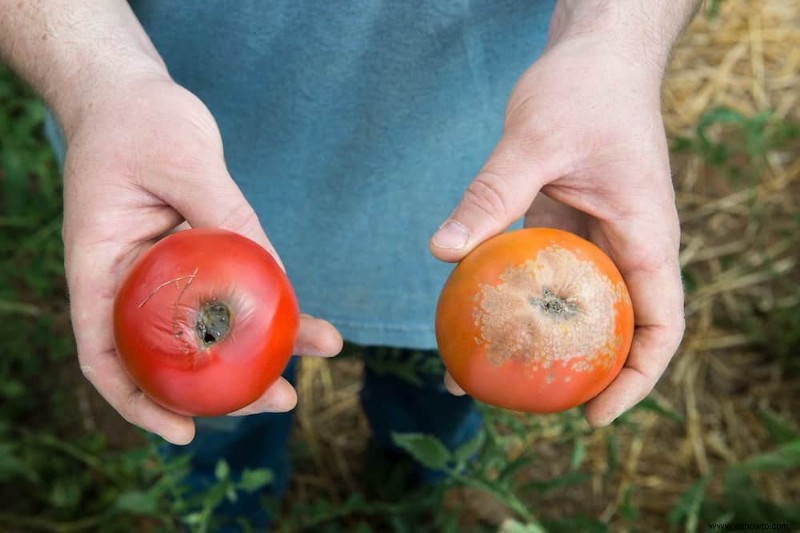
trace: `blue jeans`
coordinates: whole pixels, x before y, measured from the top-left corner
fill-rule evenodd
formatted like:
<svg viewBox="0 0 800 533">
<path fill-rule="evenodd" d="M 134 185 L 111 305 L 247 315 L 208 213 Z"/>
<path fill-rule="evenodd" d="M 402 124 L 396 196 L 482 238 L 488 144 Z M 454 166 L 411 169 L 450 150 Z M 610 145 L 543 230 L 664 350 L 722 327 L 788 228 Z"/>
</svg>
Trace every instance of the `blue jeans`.
<svg viewBox="0 0 800 533">
<path fill-rule="evenodd" d="M 365 368 L 363 385 L 360 396 L 362 406 L 371 427 L 374 444 L 394 454 L 401 452 L 392 441 L 392 433 L 423 433 L 435 436 L 448 448 L 454 449 L 476 435 L 480 428 L 481 417 L 471 398 L 451 396 L 443 386 L 443 370 L 437 352 L 388 348 L 364 347 Z M 263 414 L 242 417 L 196 418 L 197 432 L 195 439 L 187 446 L 163 445 L 160 449 L 167 458 L 189 452 L 192 456 L 192 470 L 186 481 L 194 491 L 214 484 L 214 469 L 219 458 L 227 461 L 234 477 L 244 469 L 268 468 L 274 475 L 273 481 L 262 493 L 240 494 L 235 503 L 227 502 L 217 511 L 223 517 L 246 517 L 255 527 L 266 527 L 269 523 L 269 516 L 259 503 L 264 494 L 278 499 L 288 487 L 291 468 L 288 451 L 288 440 L 293 417 L 291 413 Z M 417 477 L 423 482 L 434 481 L 442 474 L 420 467 Z M 294 357 L 283 376 L 294 384 L 296 361 Z M 401 374 L 395 370 L 399 365 L 405 369 Z"/>
</svg>

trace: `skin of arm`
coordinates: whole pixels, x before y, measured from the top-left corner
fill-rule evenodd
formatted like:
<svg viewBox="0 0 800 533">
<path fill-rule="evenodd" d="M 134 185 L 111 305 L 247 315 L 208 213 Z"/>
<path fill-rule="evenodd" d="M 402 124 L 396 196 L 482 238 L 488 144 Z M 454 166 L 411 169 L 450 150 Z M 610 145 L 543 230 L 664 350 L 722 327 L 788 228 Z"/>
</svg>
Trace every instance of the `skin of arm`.
<svg viewBox="0 0 800 533">
<path fill-rule="evenodd" d="M 458 261 L 483 241 L 505 230 L 512 223 L 523 216 L 524 225 L 562 228 L 583 236 L 599 245 L 616 262 L 630 290 L 636 319 L 634 341 L 626 365 L 609 387 L 586 405 L 585 416 L 592 426 L 605 426 L 644 398 L 652 390 L 678 348 L 684 332 L 683 291 L 678 258 L 680 230 L 669 166 L 669 157 L 660 107 L 660 87 L 672 46 L 697 9 L 698 1 L 652 2 L 641 0 L 560 0 L 554 10 L 545 52 L 520 78 L 508 100 L 502 138 L 454 210 L 430 240 L 431 253 L 443 261 Z M 455 394 L 465 393 L 446 375 L 445 384 Z"/>
<path fill-rule="evenodd" d="M 43 97 L 55 114 L 65 134 L 67 150 L 64 172 L 64 225 L 65 267 L 70 297 L 70 310 L 81 370 L 98 391 L 125 419 L 178 445 L 192 441 L 195 429 L 192 419 L 167 410 L 146 397 L 130 379 L 119 362 L 113 343 L 112 306 L 116 290 L 134 260 L 158 239 L 178 227 L 219 227 L 236 231 L 259 243 L 277 258 L 257 216 L 227 172 L 219 130 L 208 109 L 196 97 L 171 79 L 164 64 L 126 1 L 0 0 L 0 56 Z M 302 314 L 294 354 L 330 356 L 340 352 L 343 341 L 334 327 L 327 322 Z M 234 414 L 287 411 L 297 403 L 294 389 L 282 377 L 257 401 Z"/>
<path fill-rule="evenodd" d="M 54 112 L 68 137 L 96 99 L 110 92 L 112 87 L 143 75 L 168 77 L 166 67 L 126 2 L 106 0 L 100 2 L 53 0 L 0 0 L 0 58 L 9 65 L 36 90 Z"/>
</svg>

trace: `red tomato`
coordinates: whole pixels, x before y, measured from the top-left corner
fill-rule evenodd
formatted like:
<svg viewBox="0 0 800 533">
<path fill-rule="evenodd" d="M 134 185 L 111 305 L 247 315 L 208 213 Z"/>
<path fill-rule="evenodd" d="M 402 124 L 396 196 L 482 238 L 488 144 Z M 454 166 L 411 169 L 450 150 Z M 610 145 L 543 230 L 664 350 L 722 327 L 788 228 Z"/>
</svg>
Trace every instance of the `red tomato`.
<svg viewBox="0 0 800 533">
<path fill-rule="evenodd" d="M 441 293 L 436 312 L 436 335 L 443 362 L 457 384 L 476 399 L 504 408 L 535 413 L 546 413 L 562 411 L 584 403 L 605 389 L 621 370 L 631 345 L 634 323 L 631 301 L 622 277 L 613 262 L 595 245 L 571 233 L 555 229 L 531 228 L 506 233 L 485 241 L 464 258 L 452 272 Z"/>
<path fill-rule="evenodd" d="M 120 359 L 133 381 L 151 398 L 168 409 L 189 416 L 216 416 L 226 414 L 248 405 L 261 396 L 278 378 L 290 360 L 299 322 L 298 304 L 289 280 L 274 258 L 258 244 L 238 234 L 218 229 L 192 229 L 172 234 L 159 241 L 136 261 L 117 293 L 114 306 L 114 338 Z"/>
</svg>

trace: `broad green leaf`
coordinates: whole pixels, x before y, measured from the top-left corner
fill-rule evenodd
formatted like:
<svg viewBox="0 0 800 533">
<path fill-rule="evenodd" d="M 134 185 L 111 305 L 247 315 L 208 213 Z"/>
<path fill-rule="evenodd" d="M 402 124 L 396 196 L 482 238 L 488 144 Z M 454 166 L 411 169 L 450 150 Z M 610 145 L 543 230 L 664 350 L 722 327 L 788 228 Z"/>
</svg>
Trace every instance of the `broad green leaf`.
<svg viewBox="0 0 800 533">
<path fill-rule="evenodd" d="M 759 471 L 782 470 L 796 468 L 800 467 L 800 438 L 783 445 L 772 451 L 759 454 L 751 457 L 735 466 L 745 472 Z"/>
<path fill-rule="evenodd" d="M 735 520 L 740 521 L 748 520 L 762 522 L 770 519 L 768 512 L 763 506 L 759 490 L 744 470 L 734 466 L 726 469 L 724 476 L 725 497 L 728 507 L 734 512 Z"/>
<path fill-rule="evenodd" d="M 420 463 L 429 468 L 436 470 L 441 470 L 446 468 L 452 459 L 451 452 L 436 438 L 426 434 L 416 433 L 393 433 L 392 436 L 394 443 L 405 450 L 415 458 Z"/>
<path fill-rule="evenodd" d="M 245 469 L 242 474 L 242 476 L 238 486 L 242 490 L 249 492 L 253 492 L 262 488 L 270 484 L 273 480 L 273 473 L 267 469 Z"/>
<path fill-rule="evenodd" d="M 230 469 L 228 463 L 224 459 L 220 459 L 216 464 L 215 469 L 215 475 L 216 479 L 220 480 L 224 480 L 229 478 L 230 474 Z"/>
<path fill-rule="evenodd" d="M 144 491 L 131 490 L 121 494 L 116 501 L 115 506 L 118 510 L 139 515 L 154 515 L 158 510 L 158 505 L 160 497 L 157 491 L 152 491 L 142 492 Z"/>
<path fill-rule="evenodd" d="M 195 512 L 186 515 L 182 517 L 182 520 L 186 525 L 193 526 L 199 525 L 203 520 L 204 516 L 202 512 Z"/>
<path fill-rule="evenodd" d="M 758 414 L 762 425 L 767 431 L 773 441 L 777 444 L 783 444 L 796 439 L 800 439 L 800 432 L 793 426 L 791 422 L 783 418 L 773 411 L 768 409 L 761 409 Z"/>
<path fill-rule="evenodd" d="M 460 446 L 455 452 L 455 460 L 460 464 L 466 463 L 478 454 L 483 447 L 485 440 L 485 433 L 481 431 L 476 436 Z"/>
</svg>

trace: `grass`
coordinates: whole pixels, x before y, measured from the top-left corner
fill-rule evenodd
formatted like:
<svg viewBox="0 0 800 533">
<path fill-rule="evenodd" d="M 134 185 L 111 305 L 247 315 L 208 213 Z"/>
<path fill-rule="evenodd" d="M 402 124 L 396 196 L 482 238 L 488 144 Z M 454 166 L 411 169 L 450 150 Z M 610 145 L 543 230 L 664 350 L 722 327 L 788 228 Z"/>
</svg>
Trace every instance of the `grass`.
<svg viewBox="0 0 800 533">
<path fill-rule="evenodd" d="M 681 257 L 686 281 L 689 327 L 682 352 L 654 394 L 609 428 L 591 431 L 577 410 L 550 417 L 529 417 L 485 407 L 486 426 L 480 436 L 452 454 L 428 435 L 399 434 L 394 439 L 419 462 L 447 470 L 444 481 L 414 491 L 388 486 L 378 493 L 367 489 L 360 471 L 368 431 L 355 396 L 363 363 L 354 355 L 332 362 L 309 360 L 300 371 L 301 404 L 292 444 L 297 470 L 286 502 L 264 502 L 280 517 L 278 531 L 496 531 L 511 532 L 610 531 L 706 531 L 710 524 L 788 524 L 788 530 L 800 529 L 800 431 L 797 414 L 800 385 L 800 280 L 798 272 L 800 180 L 792 166 L 800 154 L 798 114 L 717 104 L 704 107 L 694 119 L 670 128 L 684 236 Z M 217 465 L 217 483 L 204 494 L 190 497 L 180 488 L 187 471 L 186 458 L 163 461 L 152 442 L 117 418 L 79 375 L 69 321 L 61 239 L 61 184 L 55 162 L 42 135 L 43 107 L 6 69 L 0 72 L 0 304 L 0 531 L 175 531 L 182 525 L 193 531 L 214 531 L 217 505 L 270 483 L 270 472 L 256 469 L 235 480 L 224 462 Z M 391 358 L 369 362 L 377 370 L 394 373 L 414 384 L 420 366 Z M 724 20 L 731 3 L 714 2 L 715 18 Z"/>
</svg>

